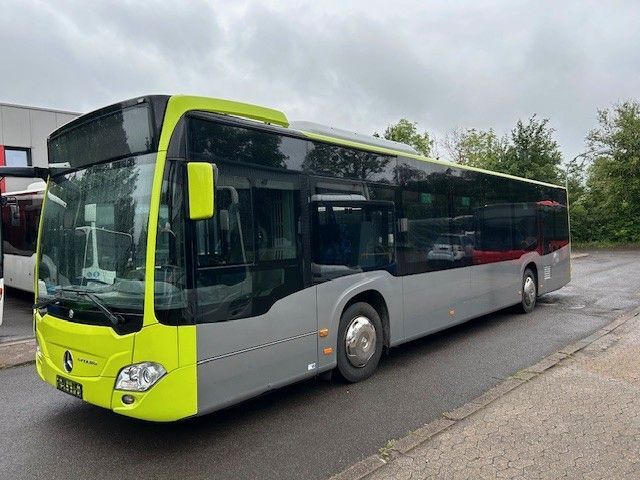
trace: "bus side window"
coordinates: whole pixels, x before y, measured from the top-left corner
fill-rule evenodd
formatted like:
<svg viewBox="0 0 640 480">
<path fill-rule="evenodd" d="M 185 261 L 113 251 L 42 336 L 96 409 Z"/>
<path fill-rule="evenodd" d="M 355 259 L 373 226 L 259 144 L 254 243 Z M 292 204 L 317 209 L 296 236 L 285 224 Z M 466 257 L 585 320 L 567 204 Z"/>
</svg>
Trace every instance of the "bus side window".
<svg viewBox="0 0 640 480">
<path fill-rule="evenodd" d="M 231 176 L 221 176 L 218 182 L 216 197 L 216 214 L 211 219 L 195 221 L 196 249 L 196 263 L 198 268 L 252 264 L 254 260 L 254 253 L 251 204 L 251 190 L 249 182 L 246 178 Z"/>
<path fill-rule="evenodd" d="M 395 239 L 393 211 L 390 206 L 371 205 L 367 202 L 355 202 L 351 205 L 323 203 L 314 206 L 314 245 L 312 270 L 316 281 L 324 281 L 341 276 L 363 271 L 388 268 L 393 262 Z"/>
<path fill-rule="evenodd" d="M 257 262 L 258 267 L 254 274 L 253 296 L 255 314 L 264 312 L 277 300 L 302 288 L 302 280 L 298 246 L 299 198 L 300 194 L 291 181 L 259 180 L 254 191 L 254 215 L 256 224 Z"/>
<path fill-rule="evenodd" d="M 294 190 L 255 188 L 255 215 L 257 227 L 257 241 L 258 257 L 261 261 L 284 260 L 295 259 L 297 255 L 297 241 L 296 237 L 297 225 L 297 216 L 294 211 Z"/>
</svg>

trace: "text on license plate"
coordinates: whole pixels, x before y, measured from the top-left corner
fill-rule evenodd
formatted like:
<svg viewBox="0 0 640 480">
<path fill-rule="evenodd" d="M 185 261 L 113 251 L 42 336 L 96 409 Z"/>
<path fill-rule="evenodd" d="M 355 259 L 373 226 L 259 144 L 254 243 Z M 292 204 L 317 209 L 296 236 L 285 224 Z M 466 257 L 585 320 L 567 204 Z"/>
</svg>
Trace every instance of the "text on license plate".
<svg viewBox="0 0 640 480">
<path fill-rule="evenodd" d="M 83 388 L 81 384 L 65 378 L 61 376 L 57 375 L 56 378 L 56 385 L 57 389 L 76 397 L 82 399 L 83 397 Z"/>
</svg>

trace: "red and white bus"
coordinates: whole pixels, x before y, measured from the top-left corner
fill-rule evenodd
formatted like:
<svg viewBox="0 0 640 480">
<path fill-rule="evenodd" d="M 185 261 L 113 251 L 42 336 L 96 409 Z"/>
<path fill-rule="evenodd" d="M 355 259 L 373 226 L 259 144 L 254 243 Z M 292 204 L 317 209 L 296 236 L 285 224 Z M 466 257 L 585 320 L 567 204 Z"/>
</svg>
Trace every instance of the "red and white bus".
<svg viewBox="0 0 640 480">
<path fill-rule="evenodd" d="M 34 292 L 34 274 L 38 228 L 43 197 L 45 189 L 45 183 L 41 181 L 30 184 L 25 190 L 21 191 L 2 193 L 2 246 L 4 262 L 4 277 L 6 286 L 30 292 Z"/>
</svg>

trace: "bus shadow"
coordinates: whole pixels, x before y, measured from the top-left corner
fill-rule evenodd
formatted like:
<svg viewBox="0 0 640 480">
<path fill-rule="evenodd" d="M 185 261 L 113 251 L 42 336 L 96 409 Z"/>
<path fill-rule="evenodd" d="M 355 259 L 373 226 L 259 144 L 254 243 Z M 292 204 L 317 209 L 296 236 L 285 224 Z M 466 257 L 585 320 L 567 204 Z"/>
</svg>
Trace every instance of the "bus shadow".
<svg viewBox="0 0 640 480">
<path fill-rule="evenodd" d="M 426 336 L 418 338 L 390 349 L 387 355 L 382 357 L 380 369 L 395 368 L 405 360 L 421 359 L 424 354 L 435 354 L 449 348 L 461 342 L 463 347 L 476 342 L 476 334 L 488 335 L 500 327 L 506 322 L 511 322 L 519 319 L 514 307 L 507 308 L 469 320 L 457 325 L 452 326 Z M 522 319 L 527 318 L 522 315 Z"/>
<path fill-rule="evenodd" d="M 330 382 L 320 378 L 311 379 L 268 392 L 255 398 L 213 413 L 172 423 L 153 423 L 125 417 L 104 409 L 80 402 L 69 404 L 67 408 L 52 414 L 49 419 L 60 435 L 77 436 L 78 430 L 90 432 L 92 444 L 103 444 L 100 448 L 117 449 L 130 445 L 135 438 L 135 452 L 143 452 L 150 448 L 156 452 L 169 447 L 173 453 L 181 449 L 187 451 L 202 441 L 218 443 L 237 440 L 237 432 L 260 435 L 263 421 L 278 422 L 289 420 L 318 401 L 340 403 L 344 391 L 370 388 L 376 381 L 385 381 L 388 377 L 397 375 L 397 370 L 424 360 L 425 356 L 432 356 L 430 360 L 437 363 L 439 354 L 457 345 L 462 339 L 464 343 L 472 342 L 477 333 L 489 331 L 514 318 L 510 309 L 505 309 L 404 344 L 383 356 L 379 369 L 370 380 L 357 384 L 348 384 L 335 378 Z"/>
</svg>

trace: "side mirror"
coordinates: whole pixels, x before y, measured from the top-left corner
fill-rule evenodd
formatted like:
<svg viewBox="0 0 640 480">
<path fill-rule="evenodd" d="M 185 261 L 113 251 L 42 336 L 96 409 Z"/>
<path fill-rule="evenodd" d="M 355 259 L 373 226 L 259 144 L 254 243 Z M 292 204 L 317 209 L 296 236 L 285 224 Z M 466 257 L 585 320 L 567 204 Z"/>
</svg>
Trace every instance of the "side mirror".
<svg viewBox="0 0 640 480">
<path fill-rule="evenodd" d="M 189 218 L 192 220 L 200 220 L 212 218 L 215 213 L 215 177 L 216 169 L 214 164 L 203 162 L 187 162 L 187 178 L 189 209 Z"/>
</svg>

